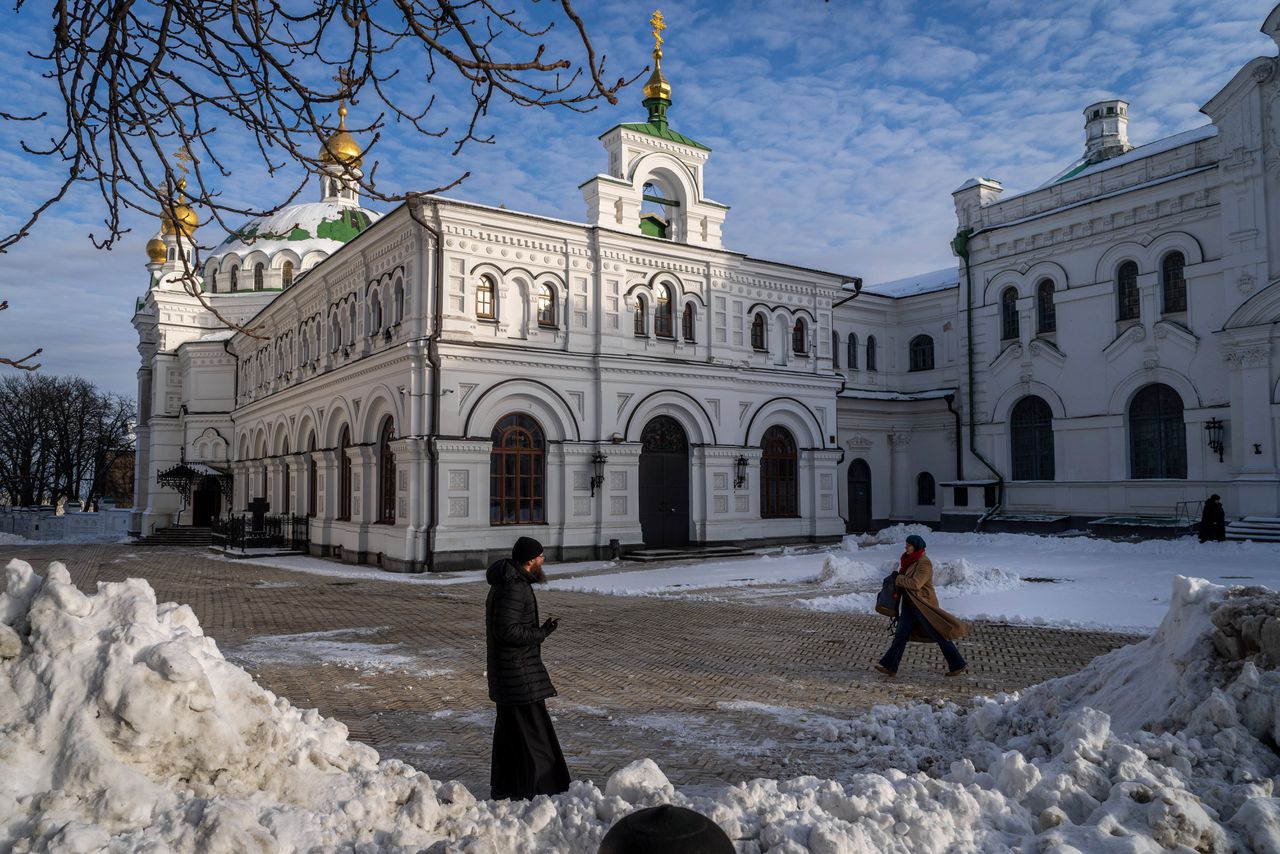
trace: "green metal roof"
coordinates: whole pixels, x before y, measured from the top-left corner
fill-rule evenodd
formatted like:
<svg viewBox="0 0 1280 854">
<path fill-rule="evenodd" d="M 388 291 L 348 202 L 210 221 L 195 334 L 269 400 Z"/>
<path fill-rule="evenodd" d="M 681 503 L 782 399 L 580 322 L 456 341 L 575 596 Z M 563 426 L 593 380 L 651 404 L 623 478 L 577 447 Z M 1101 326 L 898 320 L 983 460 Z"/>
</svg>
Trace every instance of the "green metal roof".
<svg viewBox="0 0 1280 854">
<path fill-rule="evenodd" d="M 647 122 L 645 123 L 623 123 L 620 127 L 629 130 L 664 139 L 710 152 L 710 148 L 674 131 L 667 126 Z"/>
</svg>

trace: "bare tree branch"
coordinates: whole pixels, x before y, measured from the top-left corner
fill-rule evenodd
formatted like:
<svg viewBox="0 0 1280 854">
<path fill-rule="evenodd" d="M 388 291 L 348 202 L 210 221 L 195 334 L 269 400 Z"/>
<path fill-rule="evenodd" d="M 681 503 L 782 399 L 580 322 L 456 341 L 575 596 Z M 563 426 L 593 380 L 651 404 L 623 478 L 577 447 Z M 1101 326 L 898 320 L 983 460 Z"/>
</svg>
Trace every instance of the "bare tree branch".
<svg viewBox="0 0 1280 854">
<path fill-rule="evenodd" d="M 332 109 L 343 98 L 372 100 L 374 109 L 366 124 L 350 129 L 376 148 L 388 116 L 429 137 L 452 136 L 456 153 L 468 142 L 491 142 L 478 128 L 496 97 L 518 106 L 590 110 L 600 100 L 616 103 L 616 93 L 635 78 L 606 83 L 603 53 L 598 55 L 571 0 L 514 10 L 495 0 L 273 0 L 53 0 L 50 45 L 29 55 L 43 66 L 62 103 L 61 115 L 0 115 L 0 121 L 32 123 L 49 138 L 22 140 L 23 151 L 58 161 L 64 178 L 13 233 L 0 238 L 1 253 L 28 235 L 41 217 L 79 183 L 93 186 L 103 201 L 105 231 L 91 237 L 97 246 L 110 247 L 127 232 L 123 220 L 129 212 L 172 213 L 180 167 L 170 153 L 180 147 L 196 155 L 189 191 L 191 202 L 228 232 L 226 219 L 264 216 L 292 202 L 312 174 L 325 169 L 323 145 L 336 128 Z M 251 140 L 270 175 L 302 163 L 304 173 L 278 206 L 261 211 L 225 200 L 218 183 L 231 173 L 217 151 L 230 134 Z M 466 87 L 472 102 L 464 127 L 456 131 L 429 120 L 446 72 Z M 359 178 L 364 193 L 375 200 L 398 203 L 406 196 L 377 191 L 370 175 Z M 556 23 L 569 22 L 571 39 L 552 42 Z M 340 69 L 351 76 L 335 88 L 331 79 Z"/>
</svg>

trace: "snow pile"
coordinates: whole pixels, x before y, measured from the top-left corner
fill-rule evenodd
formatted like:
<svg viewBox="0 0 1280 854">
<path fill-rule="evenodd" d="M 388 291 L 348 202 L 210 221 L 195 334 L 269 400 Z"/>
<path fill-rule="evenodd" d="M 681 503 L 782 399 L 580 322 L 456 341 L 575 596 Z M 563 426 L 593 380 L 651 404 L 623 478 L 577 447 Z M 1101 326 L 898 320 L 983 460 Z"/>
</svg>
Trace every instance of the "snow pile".
<svg viewBox="0 0 1280 854">
<path fill-rule="evenodd" d="M 0 768 L 0 849 L 87 851 L 353 850 L 455 852 L 541 851 L 594 852 L 611 823 L 636 808 L 670 802 L 711 815 L 744 852 L 851 854 L 879 851 L 1280 851 L 1280 802 L 1273 796 L 1280 763 L 1272 747 L 1280 738 L 1280 644 L 1280 596 L 1259 588 L 1220 589 L 1204 581 L 1178 578 L 1169 615 L 1152 638 L 1101 657 L 1077 674 L 1011 695 L 953 705 L 882 708 L 850 721 L 827 719 L 815 737 L 834 741 L 849 758 L 849 780 L 755 780 L 708 797 L 690 797 L 675 789 L 652 759 L 633 762 L 600 787 L 578 781 L 565 795 L 517 803 L 478 801 L 458 783 L 442 783 L 347 739 L 345 726 L 277 699 L 224 659 L 185 605 L 159 605 L 144 580 L 99 585 L 95 595 L 82 594 L 56 562 L 43 580 L 21 561 L 11 562 L 0 599 Z"/>
<path fill-rule="evenodd" d="M 833 612 L 863 611 L 873 612 L 875 598 L 885 577 L 898 569 L 898 561 L 890 560 L 877 564 L 842 556 L 838 551 L 825 557 L 822 570 L 816 580 L 817 586 L 851 591 L 830 596 L 797 600 L 795 604 L 813 610 Z M 934 584 L 939 597 L 955 596 L 1013 589 L 1024 583 L 1019 577 L 998 567 L 977 565 L 963 558 L 934 561 Z"/>
<path fill-rule="evenodd" d="M 855 549 L 860 546 L 868 546 L 905 543 L 906 537 L 914 534 L 923 537 L 928 542 L 929 535 L 933 532 L 927 526 L 920 524 L 906 524 L 900 523 L 872 533 L 848 536 L 842 541 L 845 549 Z"/>
<path fill-rule="evenodd" d="M 0 532 L 0 545 L 18 545 L 35 544 L 34 542 L 20 535 L 11 533 Z"/>
</svg>

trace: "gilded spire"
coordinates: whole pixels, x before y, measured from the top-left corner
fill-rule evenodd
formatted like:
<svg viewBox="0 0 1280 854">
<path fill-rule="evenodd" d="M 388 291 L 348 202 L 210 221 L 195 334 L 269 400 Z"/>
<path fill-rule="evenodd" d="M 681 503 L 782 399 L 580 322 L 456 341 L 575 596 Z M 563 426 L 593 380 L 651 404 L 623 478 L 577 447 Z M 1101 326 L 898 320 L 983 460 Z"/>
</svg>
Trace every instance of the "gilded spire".
<svg viewBox="0 0 1280 854">
<path fill-rule="evenodd" d="M 345 128 L 345 119 L 348 112 L 347 104 L 352 78 L 346 68 L 342 68 L 334 79 L 342 86 L 342 98 L 338 109 L 339 121 L 339 128 L 322 146 L 318 159 L 325 163 L 334 163 L 355 168 L 361 167 L 363 152 L 359 145 Z"/>
<path fill-rule="evenodd" d="M 649 122 L 661 126 L 666 126 L 666 107 L 670 104 L 672 88 L 663 75 L 661 66 L 663 37 L 662 32 L 667 28 L 660 10 L 655 10 L 650 20 L 651 30 L 654 40 L 653 58 L 654 66 L 652 73 L 642 90 L 645 96 L 644 104 L 649 108 Z"/>
<path fill-rule="evenodd" d="M 178 192 L 170 210 L 161 211 L 162 233 L 166 235 L 179 235 L 190 240 L 199 224 L 198 217 L 187 203 L 185 192 L 187 181 L 188 164 L 194 160 L 189 150 L 184 146 L 174 153 L 174 157 L 179 163 L 180 177 L 177 183 Z"/>
</svg>

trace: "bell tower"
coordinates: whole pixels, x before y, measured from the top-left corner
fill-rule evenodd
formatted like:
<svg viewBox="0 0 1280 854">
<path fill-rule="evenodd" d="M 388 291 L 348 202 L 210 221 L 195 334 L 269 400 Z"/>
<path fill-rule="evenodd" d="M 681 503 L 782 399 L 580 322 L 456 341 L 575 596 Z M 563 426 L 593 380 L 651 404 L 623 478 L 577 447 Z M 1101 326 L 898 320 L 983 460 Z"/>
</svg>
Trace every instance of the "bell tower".
<svg viewBox="0 0 1280 854">
<path fill-rule="evenodd" d="M 729 207 L 704 197 L 704 171 L 711 149 L 672 129 L 667 118 L 673 89 L 663 74 L 663 31 L 667 28 L 661 12 L 656 10 L 650 20 L 654 39 L 653 70 L 643 89 L 647 121 L 617 125 L 600 137 L 608 156 L 608 171 L 580 185 L 588 206 L 588 221 L 590 225 L 693 245 L 722 248 L 721 230 Z"/>
</svg>

